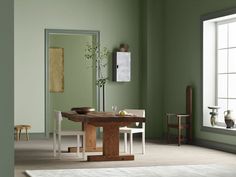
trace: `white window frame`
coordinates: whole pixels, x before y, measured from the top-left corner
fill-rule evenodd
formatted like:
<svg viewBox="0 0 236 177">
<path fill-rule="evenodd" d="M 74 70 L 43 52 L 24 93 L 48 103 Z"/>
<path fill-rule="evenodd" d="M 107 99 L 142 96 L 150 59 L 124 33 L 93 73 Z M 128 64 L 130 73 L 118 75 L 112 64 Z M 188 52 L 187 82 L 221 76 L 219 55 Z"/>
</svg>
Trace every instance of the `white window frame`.
<svg viewBox="0 0 236 177">
<path fill-rule="evenodd" d="M 218 100 L 221 99 L 227 100 L 227 110 L 228 108 L 228 103 L 229 99 L 233 99 L 236 100 L 236 98 L 230 98 L 228 94 L 228 88 L 229 84 L 228 79 L 228 74 L 236 74 L 236 72 L 230 72 L 228 71 L 229 59 L 229 49 L 236 49 L 236 47 L 229 47 L 229 32 L 227 27 L 227 47 L 225 48 L 218 48 L 218 29 L 220 25 L 226 25 L 224 24 L 230 25 L 228 24 L 236 22 L 236 18 L 231 19 L 223 20 L 215 22 L 216 35 L 215 48 L 216 46 L 215 52 L 216 50 L 216 59 L 215 78 L 216 76 L 215 86 L 216 92 L 215 90 L 216 96 L 215 101 L 216 99 L 216 105 L 218 105 Z M 227 72 L 225 73 L 218 73 L 218 54 L 219 50 L 223 50 L 226 49 L 227 51 Z M 218 96 L 218 78 L 219 74 L 227 74 L 227 97 L 222 97 L 222 98 Z M 220 126 L 224 127 L 225 125 L 225 123 L 217 120 L 217 125 Z"/>
<path fill-rule="evenodd" d="M 217 51 L 217 36 L 216 23 L 227 23 L 231 21 L 236 21 L 236 8 L 232 9 L 210 13 L 202 16 L 201 15 L 202 39 L 202 89 L 201 96 L 202 94 L 201 101 L 201 113 L 202 117 L 201 122 L 201 130 L 206 131 L 222 134 L 232 135 L 236 135 L 236 127 L 229 129 L 226 128 L 226 124 L 222 122 L 217 122 L 217 126 L 212 126 L 210 123 L 210 116 L 211 118 L 210 112 L 212 111 L 208 108 L 217 104 L 218 100 L 218 92 L 217 77 L 218 73 L 216 69 L 218 69 L 217 62 L 218 64 Z"/>
</svg>

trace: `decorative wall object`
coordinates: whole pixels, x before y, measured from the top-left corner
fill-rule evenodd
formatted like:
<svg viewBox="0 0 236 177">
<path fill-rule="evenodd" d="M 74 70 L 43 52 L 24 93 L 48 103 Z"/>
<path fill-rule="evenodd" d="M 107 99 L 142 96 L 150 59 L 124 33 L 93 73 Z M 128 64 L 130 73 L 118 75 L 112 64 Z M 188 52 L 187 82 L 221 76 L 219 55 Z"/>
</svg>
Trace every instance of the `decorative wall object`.
<svg viewBox="0 0 236 177">
<path fill-rule="evenodd" d="M 114 58 L 113 71 L 113 80 L 117 82 L 127 82 L 131 81 L 131 53 L 129 52 L 115 52 Z"/>
<path fill-rule="evenodd" d="M 50 69 L 49 67 L 50 77 L 50 85 L 49 83 L 50 92 L 63 92 L 64 90 L 64 49 L 62 48 L 50 48 L 49 51 L 49 62 Z"/>
</svg>

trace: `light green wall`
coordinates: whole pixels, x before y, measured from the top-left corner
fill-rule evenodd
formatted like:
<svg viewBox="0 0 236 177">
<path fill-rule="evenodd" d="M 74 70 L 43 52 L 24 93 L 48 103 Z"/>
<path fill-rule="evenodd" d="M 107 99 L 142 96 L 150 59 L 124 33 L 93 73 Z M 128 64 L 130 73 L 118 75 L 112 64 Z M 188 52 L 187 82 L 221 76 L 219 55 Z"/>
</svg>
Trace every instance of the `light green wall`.
<svg viewBox="0 0 236 177">
<path fill-rule="evenodd" d="M 44 69 L 45 65 L 44 60 L 44 29 L 69 29 L 92 30 L 99 30 L 101 35 L 101 44 L 111 49 L 118 47 L 120 43 L 124 42 L 129 44 L 132 55 L 132 81 L 129 83 L 119 83 L 109 82 L 106 87 L 106 99 L 107 111 L 111 110 L 111 105 L 116 104 L 119 109 L 126 108 L 135 108 L 139 107 L 141 101 L 140 92 L 140 80 L 141 74 L 139 69 L 140 65 L 140 15 L 140 0 L 69 0 L 71 1 L 63 0 L 15 0 L 15 124 L 23 123 L 32 125 L 31 132 L 44 132 L 45 117 L 45 100 Z"/>
<path fill-rule="evenodd" d="M 30 123 L 33 127 L 32 132 L 43 132 L 44 128 L 44 28 L 69 29 L 80 29 L 99 30 L 101 33 L 101 44 L 111 49 L 117 47 L 120 43 L 125 42 L 129 44 L 132 55 L 132 81 L 129 83 L 119 83 L 109 82 L 106 86 L 106 110 L 111 110 L 111 105 L 116 104 L 119 109 L 145 107 L 147 110 L 147 137 L 159 137 L 163 135 L 165 123 L 163 121 L 165 112 L 185 111 L 185 88 L 187 84 L 192 84 L 194 88 L 194 135 L 199 138 L 227 143 L 236 144 L 232 136 L 220 135 L 204 132 L 200 130 L 201 111 L 200 105 L 201 101 L 200 97 L 201 89 L 201 49 L 200 16 L 204 14 L 236 6 L 236 0 L 146 0 L 75 0 L 71 0 L 69 4 L 66 0 L 57 1 L 55 0 L 48 1 L 44 0 L 39 1 L 35 0 L 15 0 L 15 7 L 15 123 Z"/>
<path fill-rule="evenodd" d="M 13 134 L 14 126 L 13 128 L 14 121 L 13 123 L 14 117 L 14 13 L 13 6 L 14 0 L 2 0 L 0 3 L 0 20 L 1 24 L 0 33 L 0 51 L 1 55 L 0 64 L 0 81 L 1 85 L 0 90 L 0 140 L 1 144 L 0 157 L 0 177 L 14 177 L 14 139 Z"/>
<path fill-rule="evenodd" d="M 236 141 L 234 136 L 211 133 L 202 131 L 200 123 L 202 118 L 201 111 L 201 67 L 201 39 L 200 16 L 208 13 L 226 9 L 236 7 L 236 1 L 234 0 L 193 0 L 166 0 L 164 5 L 165 9 L 165 27 L 165 45 L 164 70 L 163 74 L 164 82 L 164 108 L 165 112 L 174 111 L 185 111 L 185 87 L 189 84 L 193 85 L 193 109 L 194 113 L 193 117 L 194 121 L 194 134 L 196 138 L 214 141 L 236 145 Z"/>
<path fill-rule="evenodd" d="M 49 47 L 57 47 L 64 48 L 64 92 L 58 92 L 60 93 L 52 92 L 50 94 L 51 116 L 51 129 L 52 131 L 53 119 L 53 110 L 57 110 L 66 111 L 70 110 L 72 107 L 80 107 L 87 106 L 96 108 L 96 89 L 95 80 L 96 76 L 95 69 L 92 65 L 92 61 L 87 61 L 84 57 L 86 45 L 88 44 L 92 44 L 92 40 L 93 36 L 91 35 L 53 35 L 55 34 L 49 36 Z M 72 122 L 65 119 L 62 125 L 64 129 L 77 129 L 80 124 Z"/>
</svg>

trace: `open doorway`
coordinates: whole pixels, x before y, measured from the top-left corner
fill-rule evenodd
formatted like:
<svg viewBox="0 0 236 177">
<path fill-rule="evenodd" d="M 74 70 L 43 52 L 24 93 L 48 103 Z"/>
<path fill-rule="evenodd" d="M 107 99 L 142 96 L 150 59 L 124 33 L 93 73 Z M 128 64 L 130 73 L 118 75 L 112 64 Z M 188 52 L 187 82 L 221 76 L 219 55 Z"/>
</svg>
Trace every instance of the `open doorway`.
<svg viewBox="0 0 236 177">
<path fill-rule="evenodd" d="M 92 67 L 96 63 L 88 63 L 84 58 L 85 51 L 86 45 L 91 44 L 97 44 L 99 41 L 99 31 L 68 30 L 46 29 L 45 33 L 46 40 L 45 57 L 46 68 L 45 81 L 45 131 L 47 138 L 52 130 L 52 124 L 53 110 L 67 111 L 74 107 L 81 107 L 85 106 L 94 107 L 99 109 L 99 91 L 96 86 L 96 82 L 97 72 L 96 67 Z M 63 89 L 59 91 L 50 90 L 50 51 L 53 49 L 61 49 L 63 57 L 63 70 L 61 71 L 63 76 L 62 83 Z M 69 121 L 62 124 L 67 129 L 78 128 L 78 124 L 74 124 Z"/>
</svg>

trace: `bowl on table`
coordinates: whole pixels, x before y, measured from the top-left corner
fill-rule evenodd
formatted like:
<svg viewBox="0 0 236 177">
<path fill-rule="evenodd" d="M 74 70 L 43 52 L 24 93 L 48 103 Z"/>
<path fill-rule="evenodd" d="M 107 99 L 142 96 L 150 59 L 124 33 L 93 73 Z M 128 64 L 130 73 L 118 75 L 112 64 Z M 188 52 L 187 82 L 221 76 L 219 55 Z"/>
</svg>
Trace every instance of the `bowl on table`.
<svg viewBox="0 0 236 177">
<path fill-rule="evenodd" d="M 71 108 L 71 110 L 77 112 L 79 114 L 87 114 L 87 113 L 95 111 L 95 109 L 91 107 L 73 107 L 75 108 Z"/>
</svg>

